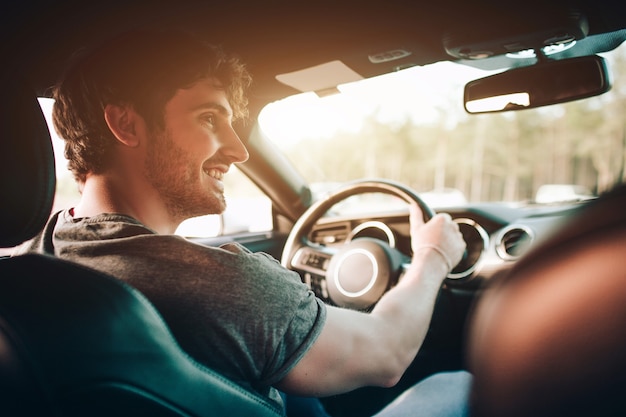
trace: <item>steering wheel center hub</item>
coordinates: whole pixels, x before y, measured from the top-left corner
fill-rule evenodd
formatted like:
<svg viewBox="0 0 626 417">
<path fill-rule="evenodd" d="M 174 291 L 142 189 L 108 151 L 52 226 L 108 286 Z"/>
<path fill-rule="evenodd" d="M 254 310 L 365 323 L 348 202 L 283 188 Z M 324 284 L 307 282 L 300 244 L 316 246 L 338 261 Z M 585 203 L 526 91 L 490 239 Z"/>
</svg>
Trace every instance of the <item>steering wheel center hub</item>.
<svg viewBox="0 0 626 417">
<path fill-rule="evenodd" d="M 331 279 L 334 279 L 337 290 L 347 297 L 358 297 L 366 293 L 373 287 L 376 282 L 378 274 L 378 264 L 374 256 L 369 252 L 360 248 L 356 248 L 348 251 L 338 260 L 338 264 Z"/>
<path fill-rule="evenodd" d="M 357 309 L 366 309 L 375 304 L 388 288 L 394 284 L 400 265 L 391 254 L 391 249 L 386 242 L 375 239 L 361 238 L 351 242 L 334 255 L 329 264 L 327 275 L 328 292 L 331 300 L 339 306 Z"/>
</svg>

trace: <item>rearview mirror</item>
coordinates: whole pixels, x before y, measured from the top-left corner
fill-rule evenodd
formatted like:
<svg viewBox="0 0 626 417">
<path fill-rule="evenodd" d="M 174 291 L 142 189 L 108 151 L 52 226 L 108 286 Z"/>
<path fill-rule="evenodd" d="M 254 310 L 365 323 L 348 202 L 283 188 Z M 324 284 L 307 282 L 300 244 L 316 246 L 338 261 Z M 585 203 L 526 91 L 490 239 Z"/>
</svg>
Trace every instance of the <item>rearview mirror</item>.
<svg viewBox="0 0 626 417">
<path fill-rule="evenodd" d="M 526 109 L 575 100 L 602 94 L 610 89 L 607 67 L 603 58 L 595 55 L 568 59 L 542 62 L 532 66 L 517 68 L 470 82 L 465 86 L 464 103 L 466 111 L 471 114 Z"/>
</svg>

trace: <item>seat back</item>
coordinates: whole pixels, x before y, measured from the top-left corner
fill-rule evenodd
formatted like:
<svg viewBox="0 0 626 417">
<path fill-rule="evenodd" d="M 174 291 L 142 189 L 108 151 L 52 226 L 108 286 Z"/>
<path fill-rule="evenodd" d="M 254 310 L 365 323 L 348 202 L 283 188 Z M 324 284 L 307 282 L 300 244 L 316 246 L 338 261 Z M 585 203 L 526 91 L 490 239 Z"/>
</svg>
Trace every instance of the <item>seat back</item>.
<svg viewBox="0 0 626 417">
<path fill-rule="evenodd" d="M 0 406 L 4 416 L 209 416 L 220 415 L 279 416 L 284 412 L 263 397 L 248 391 L 195 361 L 181 350 L 157 311 L 139 292 L 120 281 L 91 269 L 50 256 L 30 254 L 0 260 Z M 34 93 L 13 74 L 4 73 L 0 78 L 5 89 L 2 97 L 8 111 L 0 112 L 0 189 L 2 193 L 0 208 L 0 247 L 10 247 L 31 238 L 42 228 L 50 213 L 55 188 L 54 159 L 48 128 Z"/>
<path fill-rule="evenodd" d="M 47 256 L 26 255 L 0 261 L 0 394 L 3 411 L 11 405 L 15 415 L 112 416 L 205 416 L 226 414 L 276 416 L 280 412 L 267 402 L 199 364 L 182 352 L 158 313 L 142 295 L 118 280 L 84 267 Z"/>
<path fill-rule="evenodd" d="M 4 66 L 0 71 L 0 81 L 3 85 L 1 96 L 3 103 L 3 110 L 0 115 L 0 248 L 13 247 L 31 238 L 40 231 L 50 214 L 53 202 L 56 183 L 54 156 L 48 128 L 37 99 L 26 83 Z"/>
</svg>

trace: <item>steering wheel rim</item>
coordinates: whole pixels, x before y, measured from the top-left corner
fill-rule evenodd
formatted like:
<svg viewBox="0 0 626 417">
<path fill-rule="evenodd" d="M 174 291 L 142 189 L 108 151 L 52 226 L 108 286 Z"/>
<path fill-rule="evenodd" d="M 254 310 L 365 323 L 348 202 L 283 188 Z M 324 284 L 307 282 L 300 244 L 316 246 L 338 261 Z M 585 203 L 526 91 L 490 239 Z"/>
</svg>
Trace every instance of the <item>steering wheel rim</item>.
<svg viewBox="0 0 626 417">
<path fill-rule="evenodd" d="M 411 189 L 403 184 L 385 179 L 368 179 L 351 182 L 333 192 L 325 198 L 313 204 L 302 215 L 294 225 L 286 241 L 281 258 L 281 264 L 287 269 L 306 272 L 300 267 L 293 264 L 297 252 L 305 248 L 315 253 L 326 256 L 330 259 L 331 266 L 325 271 L 323 275 L 327 282 L 332 283 L 326 273 L 331 270 L 333 263 L 336 259 L 337 253 L 327 250 L 324 246 L 311 242 L 307 237 L 312 228 L 323 215 L 333 206 L 351 196 L 366 193 L 382 193 L 392 195 L 401 198 L 409 204 L 415 203 L 419 206 L 425 222 L 434 216 L 435 212 Z M 364 254 L 366 259 L 371 259 L 375 269 L 377 269 L 377 263 L 375 259 L 386 259 L 396 266 L 399 258 L 395 249 L 387 247 L 380 242 L 373 247 L 371 242 L 358 242 L 359 248 L 352 249 L 352 253 Z M 352 305 L 350 297 L 337 304 L 341 305 L 345 300 L 345 307 L 359 308 L 364 306 L 359 304 L 375 303 L 380 293 L 385 292 L 387 288 L 374 288 L 376 300 L 372 300 L 372 295 L 358 301 L 357 305 Z M 369 288 L 373 286 L 372 282 L 368 284 Z M 386 282 L 378 285 L 387 286 Z"/>
</svg>

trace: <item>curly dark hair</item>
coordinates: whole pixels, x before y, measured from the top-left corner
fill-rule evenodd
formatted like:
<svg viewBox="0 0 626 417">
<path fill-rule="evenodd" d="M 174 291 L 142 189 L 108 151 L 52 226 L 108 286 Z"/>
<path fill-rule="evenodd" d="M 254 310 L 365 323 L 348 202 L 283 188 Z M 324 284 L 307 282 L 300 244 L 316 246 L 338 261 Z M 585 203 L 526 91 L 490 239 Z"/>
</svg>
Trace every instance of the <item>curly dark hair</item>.
<svg viewBox="0 0 626 417">
<path fill-rule="evenodd" d="M 109 150 L 115 140 L 104 119 L 104 108 L 110 104 L 130 106 L 141 115 L 151 129 L 164 128 L 164 107 L 178 89 L 190 87 L 202 79 L 215 78 L 224 90 L 232 108 L 235 120 L 247 117 L 247 103 L 246 92 L 251 83 L 251 77 L 244 65 L 237 57 L 227 55 L 217 46 L 208 44 L 183 31 L 174 30 L 160 31 L 143 30 L 127 32 L 91 50 L 78 52 L 52 91 L 55 102 L 53 109 L 53 122 L 58 135 L 65 140 L 65 155 L 69 162 L 68 166 L 79 183 L 84 183 L 87 173 L 101 173 L 106 166 Z"/>
</svg>

